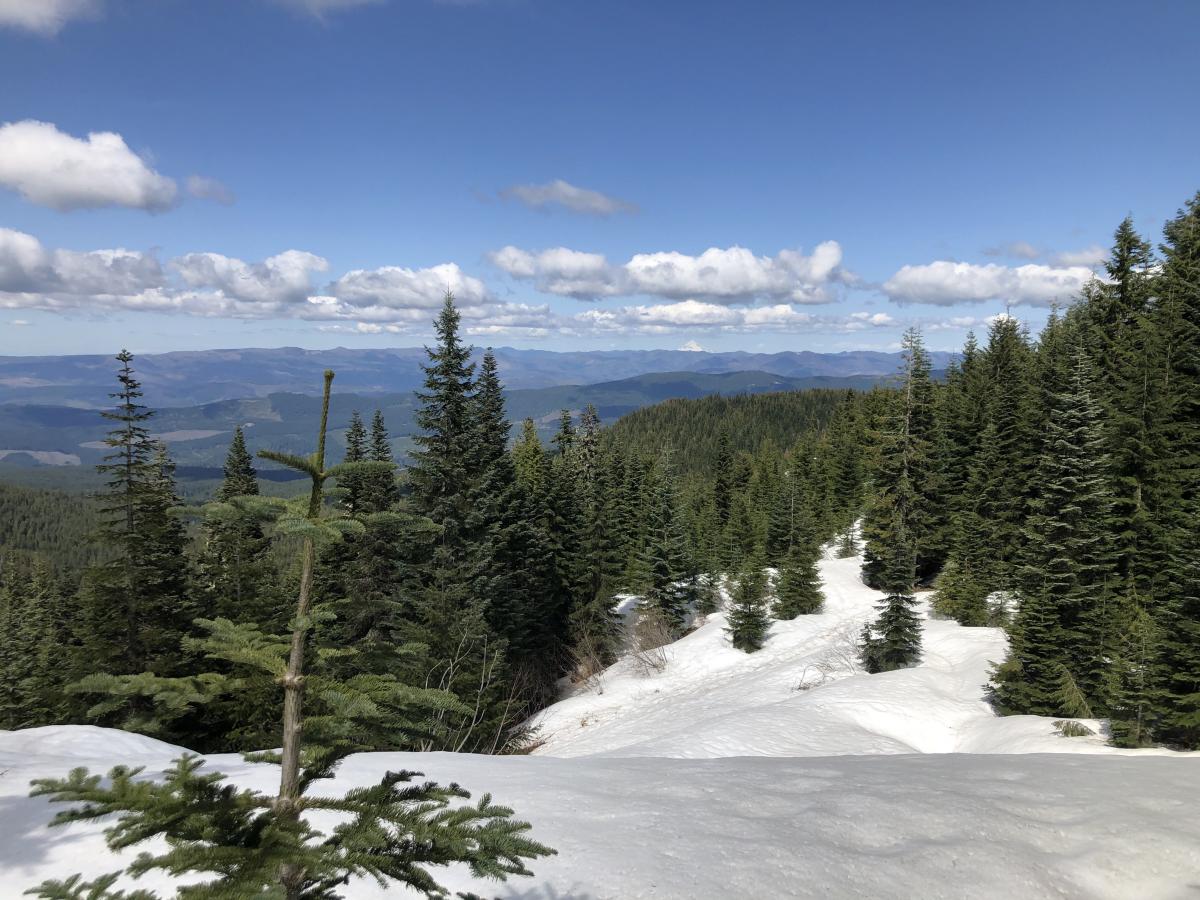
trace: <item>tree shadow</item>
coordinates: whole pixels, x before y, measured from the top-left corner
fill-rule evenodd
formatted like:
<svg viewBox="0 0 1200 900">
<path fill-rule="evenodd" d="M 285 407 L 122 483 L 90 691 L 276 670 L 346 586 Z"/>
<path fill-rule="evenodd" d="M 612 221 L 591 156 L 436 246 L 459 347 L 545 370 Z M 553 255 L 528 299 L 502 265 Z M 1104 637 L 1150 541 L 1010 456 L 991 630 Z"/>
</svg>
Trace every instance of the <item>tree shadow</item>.
<svg viewBox="0 0 1200 900">
<path fill-rule="evenodd" d="M 595 895 L 582 890 L 577 885 L 573 885 L 569 888 L 562 890 L 548 883 L 529 888 L 520 888 L 514 885 L 507 886 L 504 894 L 496 898 L 496 900 L 599 900 Z"/>
</svg>

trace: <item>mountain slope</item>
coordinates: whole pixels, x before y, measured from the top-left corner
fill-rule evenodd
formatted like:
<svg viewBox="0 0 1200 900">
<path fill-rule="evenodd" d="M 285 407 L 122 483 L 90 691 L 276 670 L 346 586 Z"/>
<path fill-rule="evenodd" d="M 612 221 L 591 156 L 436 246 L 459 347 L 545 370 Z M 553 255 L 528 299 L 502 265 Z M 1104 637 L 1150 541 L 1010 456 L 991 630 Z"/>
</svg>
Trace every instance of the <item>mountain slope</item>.
<svg viewBox="0 0 1200 900">
<path fill-rule="evenodd" d="M 789 377 L 754 371 L 714 374 L 670 372 L 641 375 L 610 382 L 506 391 L 508 413 L 514 423 L 531 416 L 547 437 L 556 426 L 561 408 L 577 412 L 588 403 L 594 404 L 607 424 L 630 412 L 666 399 L 803 390 L 810 388 L 868 388 L 879 380 L 877 376 L 835 377 Z M 218 476 L 234 426 L 243 425 L 251 451 L 264 448 L 300 453 L 307 447 L 319 414 L 319 397 L 301 393 L 273 393 L 266 396 L 216 401 L 196 406 L 159 408 L 150 424 L 155 435 L 169 444 L 182 477 L 201 477 L 188 468 L 209 468 L 208 476 Z M 0 470 L 14 477 L 13 468 L 36 465 L 85 466 L 98 462 L 106 449 L 101 443 L 108 425 L 95 410 L 72 407 L 0 403 Z M 332 394 L 331 437 L 336 448 L 353 410 L 383 410 L 397 452 L 401 459 L 411 446 L 417 400 L 414 392 L 368 394 L 340 391 Z"/>
<path fill-rule="evenodd" d="M 337 371 L 339 390 L 367 394 L 406 393 L 422 385 L 421 363 L 428 361 L 423 348 L 306 350 L 295 348 L 196 351 L 138 355 L 135 364 L 146 391 L 146 402 L 155 407 L 184 406 L 285 392 L 316 393 L 326 367 Z M 838 353 L 788 352 L 761 354 L 740 352 L 718 353 L 656 350 L 577 351 L 571 352 L 496 348 L 500 378 L 513 390 L 597 383 L 662 372 L 709 374 L 755 371 L 796 378 L 822 377 L 891 376 L 900 369 L 900 354 L 871 351 L 850 351 Z M 86 356 L 0 356 L 0 402 L 98 408 L 107 404 L 115 367 L 111 355 Z M 944 368 L 955 354 L 940 352 L 932 354 L 934 368 Z"/>
</svg>

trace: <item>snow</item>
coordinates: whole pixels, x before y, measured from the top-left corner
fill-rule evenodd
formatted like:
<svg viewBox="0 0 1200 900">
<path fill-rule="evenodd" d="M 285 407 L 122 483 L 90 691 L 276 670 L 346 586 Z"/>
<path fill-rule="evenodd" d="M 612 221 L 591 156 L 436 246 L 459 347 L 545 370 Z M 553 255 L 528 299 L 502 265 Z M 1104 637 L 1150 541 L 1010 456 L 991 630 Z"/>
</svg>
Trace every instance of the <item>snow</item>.
<svg viewBox="0 0 1200 900">
<path fill-rule="evenodd" d="M 1062 738 L 1048 719 L 1037 717 L 997 717 L 984 699 L 991 666 L 1005 657 L 1006 643 L 1002 629 L 962 627 L 951 621 L 925 618 L 923 660 L 914 668 L 870 676 L 857 665 L 855 645 L 864 622 L 873 617 L 881 594 L 861 584 L 861 558 L 836 559 L 828 552 L 819 565 L 826 601 L 822 613 L 773 624 L 765 648 L 750 655 L 732 648 L 725 634 L 725 613 L 712 614 L 704 624 L 664 650 L 669 662 L 662 672 L 646 675 L 628 658 L 533 719 L 541 745 L 534 753 L 552 756 L 640 756 L 690 758 L 745 756 L 817 756 L 904 753 L 1089 753 L 1148 755 L 1170 753 L 1162 750 L 1121 751 L 1107 746 L 1098 722 L 1087 722 L 1097 733 L 1094 737 Z"/>
<path fill-rule="evenodd" d="M 827 600 L 824 613 L 774 625 L 765 649 L 749 656 L 729 648 L 719 612 L 668 649 L 665 670 L 645 675 L 629 659 L 535 718 L 543 744 L 529 757 L 493 757 L 447 754 L 359 754 L 346 760 L 329 791 L 376 782 L 385 770 L 414 769 L 513 806 L 560 855 L 531 863 L 536 876 L 499 885 L 474 881 L 466 870 L 443 870 L 438 877 L 451 888 L 516 900 L 574 900 L 779 897 L 1166 898 L 1194 896 L 1200 877 L 1200 761 L 1195 754 L 1114 750 L 1097 737 L 1060 738 L 1045 717 L 996 717 L 983 700 L 989 665 L 1005 653 L 1000 631 L 925 620 L 925 659 L 913 669 L 868 677 L 853 664 L 853 640 L 879 596 L 858 581 L 859 560 L 825 558 L 820 567 Z M 182 750 L 149 738 L 95 727 L 61 726 L 0 733 L 0 898 L 14 898 L 43 878 L 116 871 L 134 852 L 115 861 L 95 824 L 46 829 L 53 807 L 26 795 L 31 778 L 63 775 L 75 765 L 101 772 L 118 763 L 146 766 L 150 778 Z M 245 763 L 239 756 L 212 756 L 209 764 L 240 783 L 271 791 L 278 777 L 275 767 Z M 408 897 L 405 891 L 355 881 L 345 892 L 354 899 Z M 163 877 L 146 876 L 135 884 L 170 893 Z"/>
</svg>

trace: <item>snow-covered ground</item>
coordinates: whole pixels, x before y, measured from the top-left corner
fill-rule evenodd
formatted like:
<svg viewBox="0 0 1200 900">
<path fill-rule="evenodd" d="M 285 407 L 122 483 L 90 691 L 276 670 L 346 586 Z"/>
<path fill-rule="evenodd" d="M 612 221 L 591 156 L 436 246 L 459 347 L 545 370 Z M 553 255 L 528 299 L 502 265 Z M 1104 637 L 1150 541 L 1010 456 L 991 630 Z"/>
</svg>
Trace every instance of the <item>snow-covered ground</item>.
<svg viewBox="0 0 1200 900">
<path fill-rule="evenodd" d="M 590 755 L 707 758 L 742 756 L 825 756 L 850 754 L 1075 752 L 1144 755 L 1169 751 L 1119 751 L 1107 746 L 1098 722 L 1088 722 L 1098 735 L 1068 739 L 1058 736 L 1050 719 L 1028 716 L 998 718 L 983 699 L 990 666 L 1004 658 L 1006 647 L 1003 631 L 993 628 L 964 628 L 951 621 L 925 619 L 922 663 L 912 669 L 867 676 L 857 664 L 856 643 L 864 621 L 874 617 L 881 594 L 862 585 L 860 558 L 838 559 L 829 554 L 819 563 L 826 602 L 822 613 L 773 624 L 765 647 L 752 655 L 733 649 L 725 633 L 725 613 L 718 613 L 679 641 L 663 649 L 668 662 L 663 672 L 648 672 L 629 657 L 533 719 L 543 742 L 536 754 L 572 757 Z"/>
<path fill-rule="evenodd" d="M 1185 898 L 1200 893 L 1200 761 L 1197 754 L 1112 750 L 1098 738 L 1059 738 L 1048 718 L 996 718 L 982 700 L 988 665 L 1004 655 L 1002 633 L 927 620 L 924 662 L 913 669 L 870 677 L 854 670 L 852 642 L 879 595 L 859 583 L 857 560 L 825 559 L 820 566 L 827 597 L 825 613 L 774 625 L 765 649 L 749 656 L 728 647 L 721 613 L 666 650 L 666 669 L 646 675 L 628 660 L 537 717 L 543 744 L 531 757 L 491 757 L 444 754 L 361 754 L 346 760 L 331 790 L 374 782 L 387 769 L 410 768 L 511 804 L 560 855 L 533 863 L 535 877 L 498 885 L 474 882 L 464 870 L 443 873 L 451 889 L 524 900 L 597 900 L 639 898 L 910 897 L 933 898 Z M 92 824 L 47 830 L 51 806 L 26 796 L 30 778 L 62 774 L 78 764 L 102 771 L 118 762 L 162 770 L 180 748 L 119 731 L 73 726 L 0 733 L 0 898 L 16 898 L 32 883 L 78 871 L 93 875 L 119 868 Z M 270 790 L 278 770 L 216 755 L 210 764 L 241 782 Z M 405 897 L 406 893 L 357 882 L 346 890 L 352 898 Z M 143 886 L 168 888 L 146 877 Z"/>
</svg>

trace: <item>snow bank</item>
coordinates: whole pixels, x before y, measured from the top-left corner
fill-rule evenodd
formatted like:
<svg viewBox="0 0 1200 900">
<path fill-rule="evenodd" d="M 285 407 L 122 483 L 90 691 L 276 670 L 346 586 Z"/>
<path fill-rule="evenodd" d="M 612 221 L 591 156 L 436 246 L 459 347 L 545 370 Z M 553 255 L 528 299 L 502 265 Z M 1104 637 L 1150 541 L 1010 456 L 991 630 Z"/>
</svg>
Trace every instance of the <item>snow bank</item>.
<svg viewBox="0 0 1200 900">
<path fill-rule="evenodd" d="M 1071 755 L 918 755 L 813 759 L 735 758 L 712 760 L 502 757 L 437 754 L 361 754 L 348 759 L 331 790 L 372 783 L 387 769 L 418 768 L 434 779 L 459 781 L 475 792 L 489 791 L 534 823 L 534 835 L 556 847 L 560 855 L 534 864 L 535 877 L 499 885 L 475 881 L 464 871 L 446 872 L 443 881 L 454 889 L 523 900 L 595 900 L 812 897 L 1033 898 L 1163 898 L 1188 896 L 1200 867 L 1200 784 L 1193 759 L 1098 757 Z M 81 871 L 93 875 L 117 869 L 94 824 L 47 830 L 49 804 L 25 796 L 29 778 L 63 774 L 63 759 L 30 756 L 34 744 L 20 734 L 0 733 L 0 873 L 0 897 L 14 899 L 40 879 Z M 51 736 L 75 743 L 74 760 L 102 769 L 123 758 L 111 748 L 121 733 L 61 728 Z M 264 788 L 276 777 L 272 767 L 246 765 L 237 757 L 211 757 L 211 765 Z M 411 896 L 359 881 L 346 890 L 354 900 Z M 139 759 L 162 767 L 173 751 L 164 745 Z M 162 890 L 167 885 L 148 877 L 137 883 Z"/>
<path fill-rule="evenodd" d="M 448 887 L 513 900 L 620 900 L 687 898 L 1170 898 L 1195 896 L 1200 874 L 1200 763 L 1195 754 L 1113 750 L 1100 738 L 1061 738 L 1042 717 L 995 717 L 982 698 L 990 663 L 1005 654 L 1003 633 L 926 619 L 924 660 L 912 669 L 870 677 L 855 668 L 854 640 L 880 595 L 860 584 L 857 560 L 824 559 L 820 565 L 827 599 L 824 613 L 774 625 L 765 649 L 750 656 L 728 647 L 721 613 L 667 649 L 668 666 L 648 677 L 624 660 L 600 678 L 600 690 L 584 689 L 536 717 L 544 744 L 530 757 L 491 757 L 447 754 L 360 754 L 346 759 L 330 792 L 373 783 L 387 770 L 414 769 L 513 806 L 560 855 L 533 863 L 536 876 L 499 885 L 476 882 L 464 869 L 442 873 Z M 145 737 L 99 728 L 66 726 L 0 733 L 0 900 L 15 899 L 31 884 L 79 871 L 90 876 L 116 870 L 134 855 L 113 859 L 96 824 L 46 829 L 54 810 L 45 800 L 28 798 L 28 782 L 84 765 L 101 772 L 118 763 L 146 765 L 149 778 L 182 750 Z M 271 791 L 278 778 L 275 767 L 248 764 L 235 756 L 212 756 L 209 764 L 241 784 Z M 411 895 L 358 881 L 345 890 L 355 900 Z M 137 883 L 170 894 L 170 884 L 148 877 Z"/>
<path fill-rule="evenodd" d="M 662 672 L 645 674 L 626 658 L 576 693 L 543 711 L 531 721 L 543 743 L 534 753 L 547 756 L 639 756 L 693 758 L 931 753 L 1080 753 L 1150 755 L 1170 753 L 1162 750 L 1119 750 L 1106 746 L 1104 736 L 1062 738 L 1047 717 L 997 717 L 984 700 L 991 664 L 1004 658 L 1007 643 L 1000 628 L 965 628 L 953 622 L 925 618 L 923 659 L 918 667 L 870 676 L 857 665 L 856 644 L 863 623 L 873 617 L 881 595 L 860 582 L 861 558 L 837 559 L 828 555 L 818 564 L 826 600 L 823 613 L 772 624 L 765 648 L 751 655 L 732 649 L 724 632 L 725 614 L 715 613 L 700 627 L 666 649 L 668 664 Z"/>
</svg>

